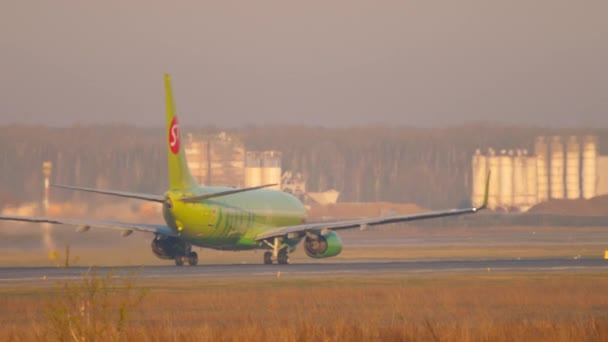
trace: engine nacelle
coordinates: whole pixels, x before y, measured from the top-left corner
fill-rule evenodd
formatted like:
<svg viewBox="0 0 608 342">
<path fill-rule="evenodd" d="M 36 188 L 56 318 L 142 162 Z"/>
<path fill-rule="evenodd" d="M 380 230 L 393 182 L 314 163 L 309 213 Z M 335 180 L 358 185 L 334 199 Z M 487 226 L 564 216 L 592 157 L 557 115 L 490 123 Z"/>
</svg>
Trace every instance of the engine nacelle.
<svg viewBox="0 0 608 342">
<path fill-rule="evenodd" d="M 305 237 L 304 244 L 304 248 L 305 252 L 309 257 L 314 258 L 324 258 L 336 256 L 341 253 L 342 247 L 342 242 L 338 234 L 331 230 L 328 234 L 324 235 L 320 234 L 310 235 Z"/>
<path fill-rule="evenodd" d="M 174 259 L 178 255 L 186 255 L 188 244 L 184 241 L 176 237 L 158 236 L 151 242 L 152 251 L 158 258 L 163 259 Z"/>
</svg>

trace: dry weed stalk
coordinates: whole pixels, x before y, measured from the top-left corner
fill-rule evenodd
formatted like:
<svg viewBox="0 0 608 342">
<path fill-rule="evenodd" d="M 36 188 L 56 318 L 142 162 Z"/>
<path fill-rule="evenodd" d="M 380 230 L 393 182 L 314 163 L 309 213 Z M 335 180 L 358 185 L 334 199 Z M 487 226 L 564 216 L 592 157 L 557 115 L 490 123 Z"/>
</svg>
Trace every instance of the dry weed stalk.
<svg viewBox="0 0 608 342">
<path fill-rule="evenodd" d="M 47 313 L 49 333 L 46 338 L 53 338 L 60 341 L 105 341 L 120 340 L 124 334 L 131 315 L 135 311 L 146 295 L 146 291 L 135 286 L 136 274 L 130 274 L 126 276 L 117 277 L 111 272 L 100 276 L 96 270 L 90 270 L 77 280 L 70 279 L 61 283 L 54 295 L 58 297 L 51 300 Z"/>
</svg>

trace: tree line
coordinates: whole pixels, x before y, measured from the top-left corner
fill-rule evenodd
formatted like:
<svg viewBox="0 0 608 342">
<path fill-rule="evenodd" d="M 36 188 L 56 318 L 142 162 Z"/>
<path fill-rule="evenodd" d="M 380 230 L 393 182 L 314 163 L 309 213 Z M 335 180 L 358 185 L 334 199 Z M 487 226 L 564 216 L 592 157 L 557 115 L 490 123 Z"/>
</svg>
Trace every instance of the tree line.
<svg viewBox="0 0 608 342">
<path fill-rule="evenodd" d="M 384 201 L 413 203 L 430 208 L 461 206 L 469 204 L 471 181 L 471 156 L 477 148 L 514 149 L 527 149 L 532 152 L 535 137 L 539 135 L 596 134 L 600 141 L 600 151 L 607 150 L 604 142 L 608 141 L 608 129 L 570 130 L 482 123 L 432 128 L 372 126 L 337 128 L 302 126 L 252 126 L 230 129 L 207 127 L 189 131 L 193 133 L 225 131 L 241 139 L 248 150 L 276 150 L 282 152 L 282 169 L 303 173 L 309 191 L 321 191 L 335 189 L 341 192 L 339 201 L 348 202 Z M 162 193 L 167 188 L 165 133 L 161 128 L 145 128 L 121 125 L 77 126 L 66 128 L 12 125 L 0 127 L 0 205 L 40 200 L 43 189 L 42 161 L 49 160 L 53 162 L 52 182 L 56 183 L 154 193 Z M 68 200 L 74 193 L 54 191 L 54 198 Z"/>
</svg>

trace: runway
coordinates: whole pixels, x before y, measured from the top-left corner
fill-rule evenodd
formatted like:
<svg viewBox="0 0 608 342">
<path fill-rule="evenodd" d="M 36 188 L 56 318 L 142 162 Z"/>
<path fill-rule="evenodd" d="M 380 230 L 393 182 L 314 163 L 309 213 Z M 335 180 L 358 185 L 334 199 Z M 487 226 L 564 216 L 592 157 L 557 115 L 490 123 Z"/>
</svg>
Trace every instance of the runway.
<svg viewBox="0 0 608 342">
<path fill-rule="evenodd" d="M 599 270 L 608 270 L 608 260 L 598 259 L 526 259 L 524 260 L 457 260 L 423 261 L 366 262 L 354 263 L 329 263 L 278 265 L 246 264 L 222 265 L 201 265 L 194 267 L 159 266 L 119 267 L 101 267 L 97 268 L 83 267 L 58 268 L 52 267 L 0 268 L 0 284 L 8 284 L 16 282 L 36 282 L 42 280 L 76 279 L 93 269 L 99 274 L 110 272 L 117 277 L 136 274 L 137 278 L 154 279 L 171 279 L 175 280 L 196 278 L 203 279 L 209 279 L 225 277 L 256 277 L 275 276 L 280 271 L 282 276 L 316 276 L 329 277 L 343 275 L 358 276 L 389 274 L 442 273 L 451 272 L 455 273 L 472 272 L 538 271 Z"/>
</svg>

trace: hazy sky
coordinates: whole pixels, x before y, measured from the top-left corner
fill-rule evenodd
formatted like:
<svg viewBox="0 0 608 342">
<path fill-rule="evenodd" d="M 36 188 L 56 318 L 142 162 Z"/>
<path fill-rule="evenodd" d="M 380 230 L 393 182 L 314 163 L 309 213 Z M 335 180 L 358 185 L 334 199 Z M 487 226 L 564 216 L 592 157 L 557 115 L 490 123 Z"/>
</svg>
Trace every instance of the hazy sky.
<svg viewBox="0 0 608 342">
<path fill-rule="evenodd" d="M 188 126 L 280 123 L 322 125 L 352 125 L 374 123 L 422 125 L 449 124 L 475 120 L 510 122 L 524 124 L 594 126 L 608 127 L 608 0 L 576 0 L 383 1 L 287 1 L 153 1 L 149 0 L 69 1 L 2 0 L 0 7 L 0 123 L 38 123 L 60 125 L 119 122 L 161 126 L 164 122 L 162 73 L 172 72 L 181 124 Z"/>
</svg>

